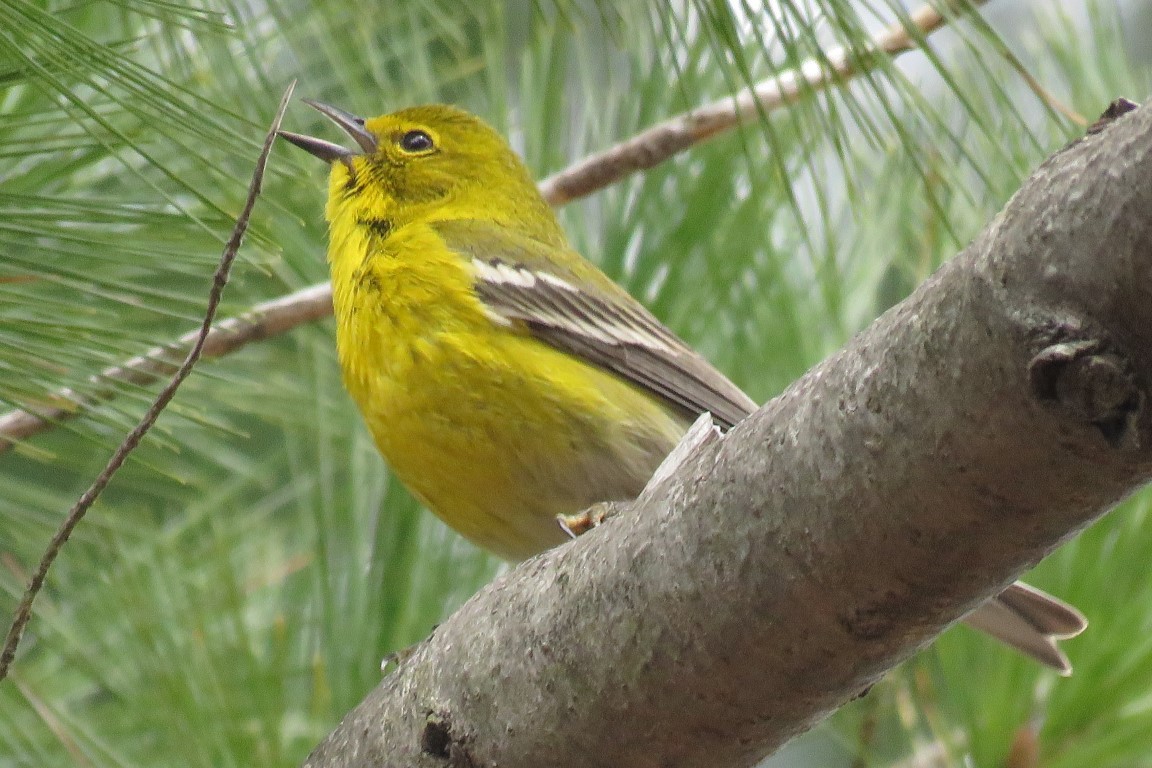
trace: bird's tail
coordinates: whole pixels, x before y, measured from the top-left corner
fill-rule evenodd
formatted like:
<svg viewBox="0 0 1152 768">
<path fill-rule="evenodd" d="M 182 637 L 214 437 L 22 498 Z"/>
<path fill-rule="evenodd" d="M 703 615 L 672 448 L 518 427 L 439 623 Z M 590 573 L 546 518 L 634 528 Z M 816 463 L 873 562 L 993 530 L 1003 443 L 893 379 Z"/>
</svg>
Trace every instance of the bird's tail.
<svg viewBox="0 0 1152 768">
<path fill-rule="evenodd" d="M 1068 659 L 1058 646 L 1057 641 L 1079 635 L 1087 626 L 1087 620 L 1076 608 L 1052 596 L 1021 582 L 1016 582 L 994 598 L 985 603 L 965 618 L 965 622 L 1065 675 L 1070 675 L 1072 668 Z"/>
</svg>

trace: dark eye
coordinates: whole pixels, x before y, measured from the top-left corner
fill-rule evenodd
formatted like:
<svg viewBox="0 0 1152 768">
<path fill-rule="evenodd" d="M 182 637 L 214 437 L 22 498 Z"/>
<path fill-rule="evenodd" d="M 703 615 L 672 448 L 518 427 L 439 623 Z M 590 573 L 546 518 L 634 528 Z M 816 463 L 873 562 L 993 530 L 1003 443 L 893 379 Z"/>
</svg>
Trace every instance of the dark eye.
<svg viewBox="0 0 1152 768">
<path fill-rule="evenodd" d="M 421 130 L 410 130 L 401 137 L 399 144 L 401 148 L 407 152 L 414 153 L 420 153 L 427 152 L 434 149 L 434 142 L 429 134 Z"/>
</svg>

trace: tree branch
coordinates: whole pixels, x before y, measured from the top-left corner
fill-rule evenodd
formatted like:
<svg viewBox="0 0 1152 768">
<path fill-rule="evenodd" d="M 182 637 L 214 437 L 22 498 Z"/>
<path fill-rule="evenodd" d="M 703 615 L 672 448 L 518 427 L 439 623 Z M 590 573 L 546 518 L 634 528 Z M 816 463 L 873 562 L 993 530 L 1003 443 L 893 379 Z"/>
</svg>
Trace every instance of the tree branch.
<svg viewBox="0 0 1152 768">
<path fill-rule="evenodd" d="M 199 330 L 191 335 L 183 362 L 174 367 L 170 380 L 156 397 L 142 418 L 123 440 L 98 476 L 72 507 L 47 546 L 16 611 L 0 653 L 0 681 L 6 677 L 13 661 L 24 630 L 31 618 L 33 605 L 45 581 L 49 570 L 73 531 L 107 486 L 129 455 L 138 445 L 171 401 L 202 355 L 234 261 L 246 233 L 250 217 L 262 188 L 263 178 L 271 148 L 295 86 L 294 80 L 284 92 L 252 174 L 246 199 L 214 272 L 203 319 Z"/>
<path fill-rule="evenodd" d="M 910 15 L 911 29 L 897 23 L 881 31 L 863 51 L 854 54 L 842 46 L 828 53 L 823 60 L 810 60 L 798 68 L 768 79 L 731 97 L 699 108 L 661 123 L 607 150 L 585 159 L 540 182 L 541 193 L 556 207 L 592 193 L 635 172 L 655 166 L 688 149 L 751 120 L 792 103 L 807 94 L 814 93 L 873 69 L 881 62 L 880 54 L 895 56 L 915 48 L 917 40 L 943 27 L 953 16 L 945 16 L 932 5 L 924 5 Z M 0 454 L 22 441 L 115 397 L 121 384 L 145 385 L 171 373 L 190 347 L 197 332 L 189 332 L 168 345 L 157 347 L 120 365 L 110 367 L 88 379 L 93 388 L 83 394 L 68 388 L 46 395 L 44 403 L 0 414 Z M 324 282 L 257 306 L 240 317 L 228 319 L 213 329 L 205 343 L 204 358 L 220 357 L 253 342 L 282 333 L 332 314 L 330 285 Z M 944 4 L 953 15 L 983 5 L 987 0 L 953 0 Z"/>
<path fill-rule="evenodd" d="M 307 766 L 700 766 L 750 765 L 846 702 L 1152 476 L 1152 423 L 1147 402 L 1152 360 L 1152 108 L 1147 104 L 1056 154 L 1040 167 L 981 235 L 907 299 L 735 429 L 697 449 L 670 477 L 604 526 L 514 569 L 475 595 L 355 708 L 309 758 Z"/>
<path fill-rule="evenodd" d="M 0 416 L 0 453 L 15 444 L 114 397 L 122 384 L 146 385 L 174 372 L 199 338 L 201 331 L 197 329 L 164 346 L 158 346 L 89 378 L 92 388 L 83 394 L 67 387 L 53 393 L 47 403 L 33 410 L 16 409 Z M 302 324 L 332 315 L 330 284 L 318 284 L 258 305 L 250 311 L 214 325 L 204 340 L 201 357 L 208 359 L 221 357 L 250 343 L 281 334 Z"/>
<path fill-rule="evenodd" d="M 944 26 L 953 16 L 944 16 L 934 5 L 925 5 L 909 14 L 909 28 L 898 22 L 884 29 L 864 49 L 834 48 L 819 59 L 809 60 L 796 69 L 785 72 L 741 91 L 733 96 L 702 106 L 658 124 L 607 150 L 593 155 L 542 181 L 539 187 L 545 198 L 556 206 L 589 194 L 641 170 L 648 169 L 702 142 L 754 120 L 760 116 L 798 101 L 802 98 L 876 69 L 884 60 L 915 49 L 919 40 Z M 954 0 L 942 4 L 952 12 L 971 11 L 984 4 L 986 0 Z"/>
</svg>

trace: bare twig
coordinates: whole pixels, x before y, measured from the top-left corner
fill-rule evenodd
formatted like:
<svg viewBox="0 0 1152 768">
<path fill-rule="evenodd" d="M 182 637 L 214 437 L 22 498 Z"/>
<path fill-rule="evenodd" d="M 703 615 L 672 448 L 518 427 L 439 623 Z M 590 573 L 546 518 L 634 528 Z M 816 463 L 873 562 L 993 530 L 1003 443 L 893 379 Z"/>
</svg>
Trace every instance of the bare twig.
<svg viewBox="0 0 1152 768">
<path fill-rule="evenodd" d="M 110 367 L 88 379 L 94 388 L 84 393 L 68 388 L 53 393 L 49 402 L 35 409 L 17 409 L 0 416 L 0 453 L 12 447 L 15 443 L 48 429 L 56 424 L 115 396 L 119 386 L 126 383 L 145 385 L 174 372 L 200 337 L 200 330 L 185 334 L 167 346 L 158 346 L 119 365 Z M 331 292 L 328 284 L 318 284 L 255 306 L 252 310 L 236 317 L 229 318 L 212 327 L 203 343 L 201 357 L 210 359 L 228 354 L 252 342 L 281 334 L 299 325 L 332 315 Z"/>
<path fill-rule="evenodd" d="M 734 96 L 698 108 L 658 124 L 603 152 L 595 154 L 540 183 L 541 193 L 554 205 L 560 205 L 616 182 L 637 171 L 650 168 L 699 143 L 754 119 L 761 115 L 798 101 L 802 97 L 876 68 L 884 60 L 878 53 L 894 56 L 915 49 L 918 40 L 942 27 L 950 19 L 932 5 L 924 5 L 910 15 L 911 27 L 896 22 L 876 35 L 869 46 L 862 49 L 835 48 L 819 60 L 809 60 L 796 69 L 785 72 L 741 91 Z M 953 9 L 973 9 L 984 4 L 986 0 L 950 3 Z"/>
<path fill-rule="evenodd" d="M 295 86 L 294 81 L 284 93 L 254 169 L 246 200 L 223 252 L 214 275 L 202 324 L 184 360 L 138 424 L 125 438 L 97 478 L 71 509 L 47 547 L 17 609 L 0 656 L 0 681 L 6 676 L 13 660 L 23 632 L 31 616 L 33 603 L 43 584 L 48 571 L 72 532 L 123 463 L 153 425 L 192 370 L 205 348 L 230 270 L 244 237 L 253 208 L 260 193 L 265 169 L 272 145 Z M 132 374 L 129 362 L 125 368 L 130 381 Z M 163 360 L 163 353 L 156 360 Z"/>
<path fill-rule="evenodd" d="M 915 49 L 917 40 L 940 29 L 950 20 L 932 5 L 924 5 L 911 14 L 909 28 L 897 22 L 878 33 L 867 46 L 853 52 L 843 47 L 832 50 L 821 60 L 812 60 L 744 90 L 733 97 L 712 103 L 658 124 L 609 149 L 586 158 L 539 183 L 542 195 L 557 207 L 597 191 L 640 170 L 653 167 L 694 146 L 750 120 L 793 103 L 805 95 L 816 92 L 875 68 L 881 61 L 879 54 L 894 56 Z M 51 394 L 43 405 L 14 410 L 0 416 L 0 453 L 10 449 L 15 443 L 49 429 L 99 403 L 115 397 L 119 383 L 148 384 L 168 372 L 196 335 L 190 332 L 169 346 L 155 348 L 121 365 L 109 368 L 91 378 L 95 391 L 82 394 L 67 388 Z M 258 306 L 245 315 L 225 321 L 211 332 L 203 354 L 207 357 L 222 356 L 253 341 L 270 337 L 331 314 L 331 286 L 324 282 Z M 947 5 L 954 12 L 975 9 L 987 0 L 955 0 Z"/>
</svg>

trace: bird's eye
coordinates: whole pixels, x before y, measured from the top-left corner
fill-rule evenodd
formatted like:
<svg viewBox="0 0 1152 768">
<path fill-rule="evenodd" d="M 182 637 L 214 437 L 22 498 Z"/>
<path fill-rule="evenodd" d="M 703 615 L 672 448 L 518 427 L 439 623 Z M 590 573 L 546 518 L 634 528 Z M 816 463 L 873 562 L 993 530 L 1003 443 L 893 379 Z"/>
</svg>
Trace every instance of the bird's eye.
<svg viewBox="0 0 1152 768">
<path fill-rule="evenodd" d="M 429 134 L 422 130 L 411 130 L 404 134 L 401 138 L 399 142 L 400 147 L 405 151 L 411 153 L 425 153 L 431 151 L 435 146 L 433 140 Z"/>
</svg>

